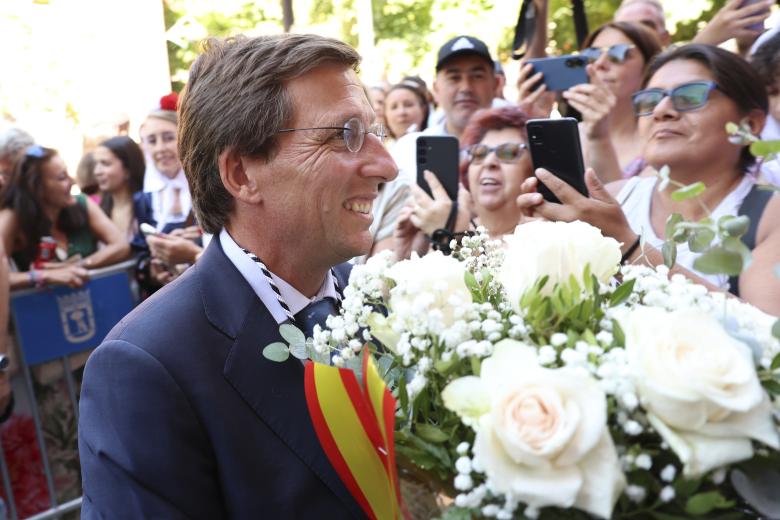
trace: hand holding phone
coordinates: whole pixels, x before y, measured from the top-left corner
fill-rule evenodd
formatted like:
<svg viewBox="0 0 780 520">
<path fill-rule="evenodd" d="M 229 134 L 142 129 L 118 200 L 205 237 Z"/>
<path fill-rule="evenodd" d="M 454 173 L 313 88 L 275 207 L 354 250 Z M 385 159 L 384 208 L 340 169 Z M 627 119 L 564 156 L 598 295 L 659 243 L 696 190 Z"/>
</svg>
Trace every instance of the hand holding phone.
<svg viewBox="0 0 780 520">
<path fill-rule="evenodd" d="M 527 61 L 533 68 L 535 73 L 542 72 L 544 83 L 548 91 L 563 91 L 582 83 L 588 83 L 589 80 L 586 68 L 588 61 L 585 56 L 577 55 L 565 55 L 563 56 L 533 59 Z"/>
<path fill-rule="evenodd" d="M 532 119 L 527 122 L 528 142 L 534 169 L 543 168 L 549 171 L 573 187 L 580 193 L 587 197 L 588 193 L 584 178 L 584 163 L 581 150 L 577 121 L 572 118 L 563 118 L 559 119 Z M 538 191 L 546 201 L 559 203 L 559 199 L 543 183 L 539 182 Z"/>
<path fill-rule="evenodd" d="M 160 235 L 160 234 L 155 227 L 147 223 L 141 223 L 139 227 L 141 233 L 145 236 L 156 236 Z"/>
</svg>

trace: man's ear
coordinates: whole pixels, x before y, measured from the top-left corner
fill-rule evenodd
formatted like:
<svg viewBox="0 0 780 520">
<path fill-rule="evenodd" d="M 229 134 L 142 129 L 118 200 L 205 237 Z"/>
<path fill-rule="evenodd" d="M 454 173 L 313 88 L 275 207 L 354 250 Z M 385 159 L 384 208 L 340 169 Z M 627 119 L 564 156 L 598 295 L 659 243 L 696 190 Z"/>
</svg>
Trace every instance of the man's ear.
<svg viewBox="0 0 780 520">
<path fill-rule="evenodd" d="M 238 154 L 233 147 L 225 150 L 219 155 L 218 164 L 220 176 L 223 184 L 227 191 L 236 199 L 251 204 L 261 203 L 262 197 L 256 180 L 261 169 L 265 167 L 264 161 L 257 159 L 252 159 Z"/>
</svg>

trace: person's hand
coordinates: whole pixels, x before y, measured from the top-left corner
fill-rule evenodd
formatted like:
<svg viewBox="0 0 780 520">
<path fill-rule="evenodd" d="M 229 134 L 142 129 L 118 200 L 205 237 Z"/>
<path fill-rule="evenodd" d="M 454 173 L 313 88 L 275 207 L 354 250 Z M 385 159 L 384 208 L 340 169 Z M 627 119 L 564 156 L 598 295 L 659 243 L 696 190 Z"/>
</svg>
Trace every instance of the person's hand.
<svg viewBox="0 0 780 520">
<path fill-rule="evenodd" d="M 619 203 L 606 190 L 592 169 L 588 168 L 585 173 L 585 182 L 591 197 L 583 196 L 567 183 L 546 170 L 541 168 L 536 170 L 536 175 L 560 200 L 561 204 L 544 201 L 533 206 L 531 214 L 552 221 L 559 221 L 570 222 L 578 220 L 588 223 L 600 229 L 605 236 L 609 236 L 622 243 L 621 249 L 625 252 L 635 241 L 637 236 L 630 227 Z M 529 198 L 534 194 L 525 194 L 517 198 L 526 197 L 525 202 L 530 202 Z"/>
<path fill-rule="evenodd" d="M 752 30 L 751 26 L 762 22 L 768 18 L 770 14 L 769 8 L 773 5 L 774 1 L 770 0 L 749 5 L 742 6 L 744 0 L 730 0 L 718 12 L 702 30 L 693 38 L 693 43 L 718 45 L 732 38 L 736 38 L 744 40 L 750 38 L 754 40 L 760 35 L 762 31 Z"/>
<path fill-rule="evenodd" d="M 393 234 L 395 255 L 397 260 L 409 259 L 413 251 L 421 255 L 425 254 L 429 246 L 428 241 L 423 232 L 413 224 L 410 218 L 414 210 L 413 206 L 407 205 L 401 209 Z"/>
<path fill-rule="evenodd" d="M 150 264 L 150 275 L 155 282 L 161 286 L 168 284 L 178 276 L 171 272 L 167 264 L 160 260 L 153 258 Z"/>
<path fill-rule="evenodd" d="M 452 201 L 446 191 L 437 178 L 430 170 L 424 170 L 424 176 L 430 187 L 433 197 L 432 199 L 423 189 L 416 185 L 412 185 L 412 198 L 414 202 L 409 219 L 414 226 L 428 235 L 432 235 L 435 230 L 445 227 L 452 207 Z"/>
<path fill-rule="evenodd" d="M 191 240 L 170 234 L 160 234 L 158 235 L 150 235 L 146 237 L 152 256 L 160 260 L 167 265 L 175 265 L 185 263 L 194 263 L 198 254 L 203 250 Z"/>
<path fill-rule="evenodd" d="M 571 106 L 582 114 L 582 119 L 588 138 L 594 140 L 609 137 L 609 124 L 610 116 L 617 102 L 617 98 L 599 76 L 593 64 L 586 67 L 591 82 L 577 85 L 563 92 L 563 96 Z"/>
<path fill-rule="evenodd" d="M 533 65 L 526 63 L 521 67 L 519 76 L 517 81 L 518 95 L 518 104 L 522 104 L 527 107 L 530 116 L 545 118 L 550 116 L 555 99 L 555 92 L 548 92 L 546 86 L 543 81 L 543 72 L 533 73 Z"/>
<path fill-rule="evenodd" d="M 50 267 L 37 271 L 44 285 L 61 285 L 73 288 L 79 288 L 83 286 L 89 278 L 87 270 L 77 265 L 68 265 L 60 267 Z"/>
<path fill-rule="evenodd" d="M 522 215 L 518 225 L 537 220 L 546 220 L 534 212 L 535 208 L 544 202 L 543 196 L 537 192 L 538 184 L 538 180 L 535 176 L 531 176 L 521 183 L 521 194 L 517 197 L 516 202 L 517 207 L 521 209 Z"/>
<path fill-rule="evenodd" d="M 175 229 L 169 233 L 170 236 L 174 236 L 184 238 L 190 240 L 196 240 L 202 236 L 203 232 L 199 226 L 191 226 L 184 228 L 179 228 Z"/>
</svg>

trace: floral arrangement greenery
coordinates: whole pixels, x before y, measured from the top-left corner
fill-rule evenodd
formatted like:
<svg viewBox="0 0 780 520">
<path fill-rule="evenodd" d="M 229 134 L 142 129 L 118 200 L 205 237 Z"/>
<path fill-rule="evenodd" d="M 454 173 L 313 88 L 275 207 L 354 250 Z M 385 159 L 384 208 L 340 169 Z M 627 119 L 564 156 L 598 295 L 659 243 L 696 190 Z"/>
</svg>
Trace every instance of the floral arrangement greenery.
<svg viewBox="0 0 780 520">
<path fill-rule="evenodd" d="M 780 392 L 780 342 L 772 334 L 773 318 L 746 304 L 699 286 L 661 266 L 655 269 L 642 265 L 620 266 L 620 245 L 585 223 L 533 222 L 519 226 L 503 247 L 482 234 L 465 238 L 452 256 L 436 253 L 395 263 L 386 252 L 353 269 L 339 316 L 329 318 L 326 329 L 315 328 L 314 337 L 287 347 L 294 356 L 360 369 L 362 356 L 374 355 L 381 373 L 397 400 L 395 443 L 402 477 L 423 480 L 453 499 L 443 518 L 654 518 L 665 520 L 696 517 L 724 519 L 779 515 L 775 467 L 780 467 L 780 435 L 777 414 Z"/>
</svg>

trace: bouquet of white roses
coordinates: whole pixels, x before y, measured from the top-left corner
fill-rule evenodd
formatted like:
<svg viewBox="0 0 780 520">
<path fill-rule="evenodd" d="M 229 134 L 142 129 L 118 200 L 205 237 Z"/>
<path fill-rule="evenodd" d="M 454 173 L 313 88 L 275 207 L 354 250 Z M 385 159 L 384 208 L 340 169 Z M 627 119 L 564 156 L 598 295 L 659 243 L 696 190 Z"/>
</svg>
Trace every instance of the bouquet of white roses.
<svg viewBox="0 0 780 520">
<path fill-rule="evenodd" d="M 453 499 L 445 518 L 692 518 L 741 518 L 780 515 L 780 433 L 777 425 L 780 388 L 780 343 L 772 334 L 773 319 L 747 304 L 708 291 L 663 267 L 620 266 L 620 245 L 585 223 L 533 222 L 519 226 L 504 244 L 488 241 L 484 234 L 466 238 L 452 257 L 436 253 L 394 264 L 386 253 L 353 270 L 340 315 L 330 318 L 326 329 L 317 328 L 308 347 L 312 357 L 324 360 L 335 351 L 335 364 L 359 369 L 361 356 L 371 354 L 398 402 L 395 441 L 401 471 L 435 483 Z"/>
</svg>

